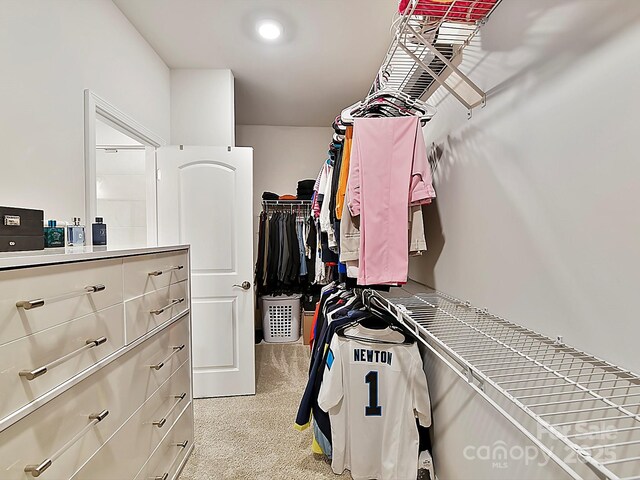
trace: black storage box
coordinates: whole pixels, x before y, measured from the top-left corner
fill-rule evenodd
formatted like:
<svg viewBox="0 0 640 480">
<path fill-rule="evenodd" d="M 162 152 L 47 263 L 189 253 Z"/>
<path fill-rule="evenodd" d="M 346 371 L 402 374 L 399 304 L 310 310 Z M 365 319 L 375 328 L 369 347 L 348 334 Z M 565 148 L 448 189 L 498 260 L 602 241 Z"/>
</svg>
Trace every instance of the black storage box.
<svg viewBox="0 0 640 480">
<path fill-rule="evenodd" d="M 44 231 L 43 226 L 44 216 L 44 212 L 40 210 L 26 209 L 0 206 L 0 252 L 39 250 L 44 250 Z"/>
</svg>

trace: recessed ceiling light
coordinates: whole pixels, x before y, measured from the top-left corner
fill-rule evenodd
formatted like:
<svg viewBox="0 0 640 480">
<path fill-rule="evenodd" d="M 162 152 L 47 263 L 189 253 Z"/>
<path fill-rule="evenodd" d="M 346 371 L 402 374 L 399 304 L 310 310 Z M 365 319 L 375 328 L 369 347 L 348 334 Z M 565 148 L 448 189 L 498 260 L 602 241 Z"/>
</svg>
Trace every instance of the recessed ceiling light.
<svg viewBox="0 0 640 480">
<path fill-rule="evenodd" d="M 275 40 L 281 36 L 282 32 L 282 26 L 278 22 L 271 20 L 265 20 L 258 23 L 257 28 L 258 34 L 264 39 L 270 41 Z"/>
</svg>

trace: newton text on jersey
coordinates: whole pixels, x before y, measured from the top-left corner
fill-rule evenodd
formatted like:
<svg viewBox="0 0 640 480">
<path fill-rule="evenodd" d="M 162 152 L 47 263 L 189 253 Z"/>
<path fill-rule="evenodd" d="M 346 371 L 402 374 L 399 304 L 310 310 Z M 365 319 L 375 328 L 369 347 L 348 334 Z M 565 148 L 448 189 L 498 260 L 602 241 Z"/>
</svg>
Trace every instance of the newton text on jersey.
<svg viewBox="0 0 640 480">
<path fill-rule="evenodd" d="M 353 358 L 355 362 L 383 363 L 384 364 L 392 365 L 392 360 L 393 356 L 392 352 L 374 350 L 366 349 L 353 349 Z"/>
</svg>

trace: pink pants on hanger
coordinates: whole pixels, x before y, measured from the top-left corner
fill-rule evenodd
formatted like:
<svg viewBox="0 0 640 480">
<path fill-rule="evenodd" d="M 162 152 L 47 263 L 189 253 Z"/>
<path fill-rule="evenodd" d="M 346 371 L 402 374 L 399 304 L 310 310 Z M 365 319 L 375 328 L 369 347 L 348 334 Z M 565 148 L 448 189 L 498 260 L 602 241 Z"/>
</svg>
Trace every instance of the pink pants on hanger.
<svg viewBox="0 0 640 480">
<path fill-rule="evenodd" d="M 348 190 L 349 208 L 353 215 L 360 215 L 360 266 L 358 283 L 362 285 L 406 283 L 408 274 L 408 206 L 429 203 L 435 196 L 424 140 L 418 117 L 397 117 L 391 118 L 355 118 Z"/>
</svg>

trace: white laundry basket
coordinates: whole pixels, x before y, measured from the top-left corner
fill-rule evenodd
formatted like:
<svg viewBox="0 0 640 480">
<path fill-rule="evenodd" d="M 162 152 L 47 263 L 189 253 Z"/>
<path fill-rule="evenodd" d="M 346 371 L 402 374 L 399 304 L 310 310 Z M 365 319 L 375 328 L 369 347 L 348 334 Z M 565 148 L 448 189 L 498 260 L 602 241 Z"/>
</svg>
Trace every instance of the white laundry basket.
<svg viewBox="0 0 640 480">
<path fill-rule="evenodd" d="M 279 343 L 294 342 L 298 340 L 300 336 L 301 310 L 301 294 L 293 295 L 261 296 L 262 306 L 263 328 L 264 341 L 271 343 Z"/>
</svg>

